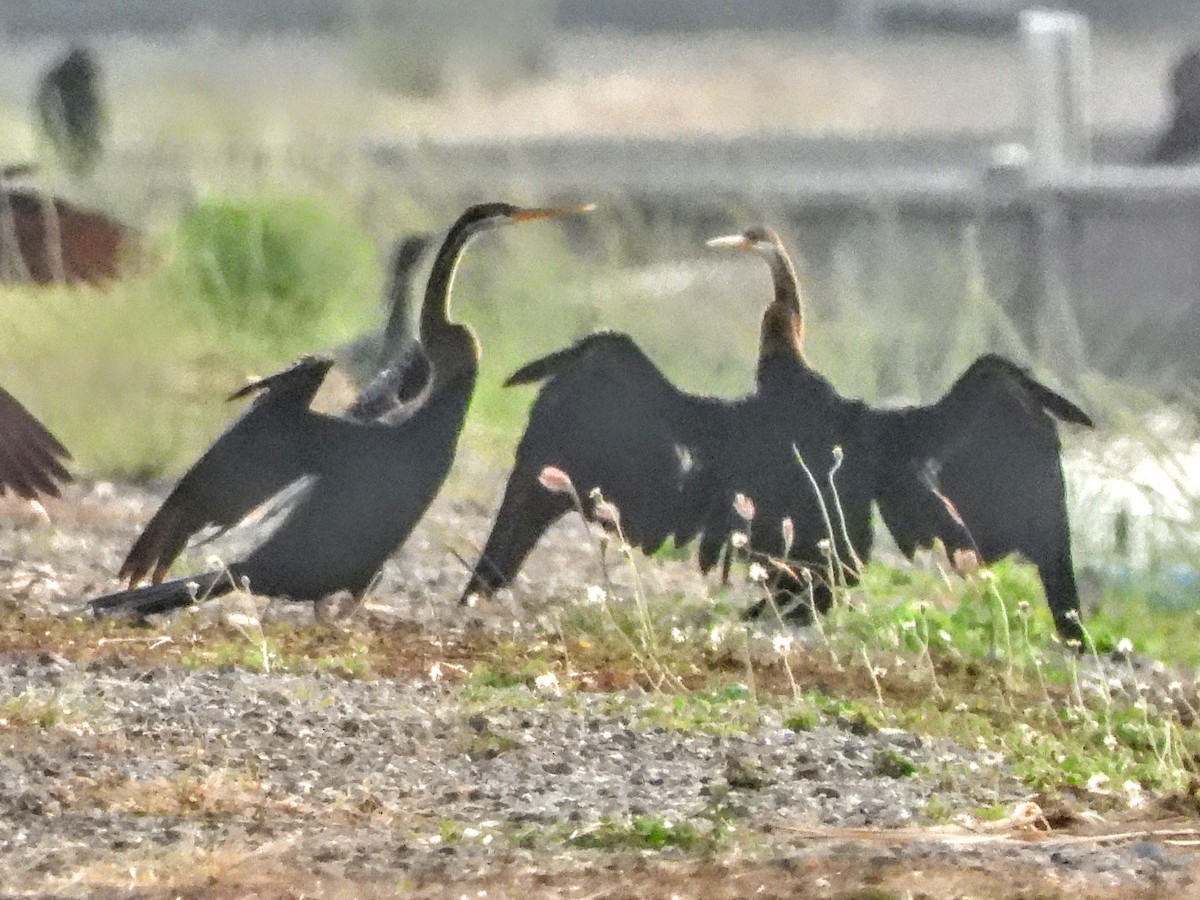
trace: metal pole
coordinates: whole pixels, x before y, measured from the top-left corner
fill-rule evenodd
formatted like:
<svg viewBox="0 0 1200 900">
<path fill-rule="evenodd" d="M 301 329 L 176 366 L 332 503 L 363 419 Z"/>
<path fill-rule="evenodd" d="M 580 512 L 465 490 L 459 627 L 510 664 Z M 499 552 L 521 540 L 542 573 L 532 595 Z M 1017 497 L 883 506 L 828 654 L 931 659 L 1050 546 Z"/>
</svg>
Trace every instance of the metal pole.
<svg viewBox="0 0 1200 900">
<path fill-rule="evenodd" d="M 1040 288 L 1034 329 L 1039 357 L 1052 362 L 1067 381 L 1072 382 L 1085 365 L 1085 350 L 1074 310 L 1072 286 L 1073 231 L 1069 209 L 1055 188 L 1059 177 L 1070 170 L 1091 165 L 1091 118 L 1088 94 L 1090 75 L 1088 20 L 1077 13 L 1032 9 L 1020 13 L 1020 29 L 1026 51 L 1029 86 L 1030 163 L 1028 187 L 1034 225 L 1033 253 Z"/>
<path fill-rule="evenodd" d="M 1090 57 L 1089 21 L 1081 14 L 1031 8 L 1020 13 L 1020 29 L 1025 49 L 1029 82 L 1029 103 L 1031 164 L 1038 175 L 1065 168 L 1091 165 Z"/>
</svg>

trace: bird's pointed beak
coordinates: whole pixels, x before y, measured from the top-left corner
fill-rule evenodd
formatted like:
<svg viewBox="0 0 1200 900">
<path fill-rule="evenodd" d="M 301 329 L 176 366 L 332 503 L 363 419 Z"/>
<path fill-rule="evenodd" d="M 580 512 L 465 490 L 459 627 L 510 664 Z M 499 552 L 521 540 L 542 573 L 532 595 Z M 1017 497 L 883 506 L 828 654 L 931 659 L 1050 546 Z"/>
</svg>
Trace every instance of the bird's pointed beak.
<svg viewBox="0 0 1200 900">
<path fill-rule="evenodd" d="M 713 238 L 705 242 L 707 247 L 714 248 L 728 248 L 746 250 L 751 249 L 753 245 L 744 235 L 740 234 L 729 235 Z"/>
<path fill-rule="evenodd" d="M 551 208 L 536 208 L 520 209 L 510 214 L 509 218 L 515 222 L 525 222 L 535 220 L 560 217 L 591 212 L 596 208 L 596 204 L 590 203 L 585 205 Z"/>
</svg>

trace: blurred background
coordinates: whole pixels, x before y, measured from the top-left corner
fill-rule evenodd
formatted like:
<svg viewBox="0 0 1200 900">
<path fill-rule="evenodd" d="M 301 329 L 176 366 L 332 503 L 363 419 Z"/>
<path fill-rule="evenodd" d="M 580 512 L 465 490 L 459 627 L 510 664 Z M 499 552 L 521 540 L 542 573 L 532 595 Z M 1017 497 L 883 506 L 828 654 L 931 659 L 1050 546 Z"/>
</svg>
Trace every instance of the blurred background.
<svg viewBox="0 0 1200 900">
<path fill-rule="evenodd" d="M 464 451 L 495 460 L 497 495 L 531 396 L 497 387 L 514 367 L 598 326 L 630 330 L 675 382 L 691 390 L 734 394 L 751 386 L 759 316 L 770 289 L 765 267 L 705 250 L 704 239 L 761 222 L 778 227 L 794 250 L 807 296 L 811 358 L 843 392 L 880 403 L 932 401 L 979 352 L 1008 353 L 1088 408 L 1101 424 L 1096 434 L 1065 433 L 1078 559 L 1092 598 L 1136 591 L 1163 605 L 1195 606 L 1197 432 L 1200 325 L 1200 171 L 1187 164 L 1200 144 L 1200 111 L 1187 54 L 1200 40 L 1200 5 L 1176 0 L 1091 0 L 1031 11 L 1015 0 L 578 0 L 181 0 L 168 4 L 143 0 L 0 0 L 0 164 L 36 167 L 8 178 L 9 191 L 70 203 L 54 216 L 63 250 L 39 285 L 29 265 L 6 265 L 0 292 L 0 381 L 53 427 L 91 478 L 145 479 L 177 474 L 234 414 L 220 399 L 247 374 L 268 372 L 304 352 L 336 351 L 381 325 L 385 261 L 397 239 L 445 226 L 468 202 L 600 202 L 589 221 L 534 227 L 485 239 L 468 255 L 455 298 L 456 313 L 480 332 L 486 364 Z M 118 237 L 119 273 L 94 277 L 74 270 L 73 255 L 98 252 L 90 231 L 70 244 L 71 209 L 102 215 Z M 72 144 L 70 92 L 52 74 L 75 50 L 91 61 L 98 104 Z"/>
</svg>

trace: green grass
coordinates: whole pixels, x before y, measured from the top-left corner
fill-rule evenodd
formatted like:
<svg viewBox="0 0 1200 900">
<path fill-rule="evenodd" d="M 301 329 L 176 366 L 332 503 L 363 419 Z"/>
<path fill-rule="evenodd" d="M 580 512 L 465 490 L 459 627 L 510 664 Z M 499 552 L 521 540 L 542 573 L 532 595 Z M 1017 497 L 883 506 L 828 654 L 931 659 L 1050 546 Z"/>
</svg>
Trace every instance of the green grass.
<svg viewBox="0 0 1200 900">
<path fill-rule="evenodd" d="M 610 850 L 626 849 L 659 851 L 673 849 L 694 852 L 716 848 L 731 831 L 726 823 L 717 820 L 708 828 L 702 827 L 691 821 L 674 821 L 655 816 L 640 816 L 624 822 L 606 818 L 594 826 L 580 830 L 568 839 L 569 844 L 583 849 Z"/>
<path fill-rule="evenodd" d="M 252 623 L 246 631 L 227 629 L 209 632 L 200 640 L 193 639 L 189 648 L 180 655 L 179 664 L 188 669 L 237 668 L 260 672 L 328 672 L 346 679 L 366 679 L 374 676 L 373 649 L 364 641 L 349 637 L 328 642 L 317 635 L 282 624 L 263 626 Z"/>
<path fill-rule="evenodd" d="M 80 712 L 64 701 L 58 693 L 45 694 L 27 690 L 0 703 L 0 728 L 33 728 L 48 729 L 80 718 Z"/>
</svg>

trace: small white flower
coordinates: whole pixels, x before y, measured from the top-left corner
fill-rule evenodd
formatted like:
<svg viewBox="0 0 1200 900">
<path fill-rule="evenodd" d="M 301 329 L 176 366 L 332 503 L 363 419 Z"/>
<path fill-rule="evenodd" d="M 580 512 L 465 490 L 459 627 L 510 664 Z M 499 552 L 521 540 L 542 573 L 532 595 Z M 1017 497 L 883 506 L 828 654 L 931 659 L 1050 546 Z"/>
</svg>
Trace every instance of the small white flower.
<svg viewBox="0 0 1200 900">
<path fill-rule="evenodd" d="M 767 570 L 759 562 L 753 562 L 749 567 L 748 572 L 748 576 L 751 581 L 758 583 L 762 583 L 766 581 L 768 576 Z"/>
<path fill-rule="evenodd" d="M 587 588 L 587 603 L 590 605 L 601 605 L 605 603 L 607 599 L 606 591 L 601 587 L 597 585 L 589 585 Z"/>
<path fill-rule="evenodd" d="M 944 629 L 938 631 L 938 636 L 943 642 L 948 644 L 952 643 L 952 635 Z"/>
<path fill-rule="evenodd" d="M 1122 786 L 1125 792 L 1128 805 L 1132 808 L 1136 808 L 1143 805 L 1146 801 L 1143 789 L 1139 782 L 1130 780 L 1126 780 Z"/>
<path fill-rule="evenodd" d="M 773 639 L 773 647 L 776 653 L 781 656 L 787 656 L 791 651 L 795 640 L 789 635 L 776 635 Z"/>
<path fill-rule="evenodd" d="M 917 626 L 915 621 L 909 620 L 900 623 L 903 630 L 908 631 L 915 631 Z"/>
<path fill-rule="evenodd" d="M 1108 734 L 1104 739 L 1103 743 L 1110 752 L 1115 751 L 1120 744 L 1113 734 Z"/>
<path fill-rule="evenodd" d="M 733 506 L 735 511 L 739 517 L 748 522 L 754 519 L 756 512 L 755 506 L 752 500 L 744 494 L 738 493 L 734 497 Z"/>
<path fill-rule="evenodd" d="M 547 693 L 558 694 L 560 691 L 559 681 L 554 673 L 548 672 L 536 677 L 534 683 L 536 689 L 542 692 Z"/>
<path fill-rule="evenodd" d="M 1117 648 L 1118 652 L 1124 654 L 1129 654 L 1133 652 L 1134 646 L 1131 640 L 1127 637 L 1121 639 L 1118 643 Z"/>
<path fill-rule="evenodd" d="M 684 643 L 686 640 L 686 636 L 681 629 L 677 627 L 673 627 L 671 633 L 672 641 L 676 643 Z"/>
<path fill-rule="evenodd" d="M 1111 779 L 1105 773 L 1096 773 L 1089 778 L 1086 784 L 1087 790 L 1093 792 L 1102 792 Z"/>
<path fill-rule="evenodd" d="M 734 531 L 730 537 L 730 544 L 736 549 L 742 549 L 746 547 L 748 543 L 748 537 L 746 533 L 738 531 Z"/>
<path fill-rule="evenodd" d="M 429 678 L 431 682 L 437 682 L 441 680 L 443 676 L 442 668 L 440 662 L 436 662 L 430 667 L 429 674 Z"/>
<path fill-rule="evenodd" d="M 1181 682 L 1177 681 L 1173 681 L 1168 684 L 1168 691 L 1171 693 L 1182 693 L 1182 686 Z"/>
</svg>

